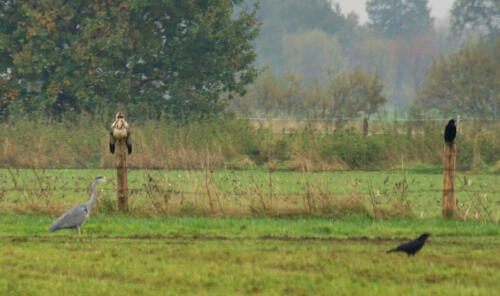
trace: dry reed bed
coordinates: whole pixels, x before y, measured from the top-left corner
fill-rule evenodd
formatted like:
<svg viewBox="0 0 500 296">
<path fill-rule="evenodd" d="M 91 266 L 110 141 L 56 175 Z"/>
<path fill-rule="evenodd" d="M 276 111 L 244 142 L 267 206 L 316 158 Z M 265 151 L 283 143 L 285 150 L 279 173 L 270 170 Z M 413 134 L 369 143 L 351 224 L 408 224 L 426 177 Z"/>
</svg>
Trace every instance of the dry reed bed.
<svg viewBox="0 0 500 296">
<path fill-rule="evenodd" d="M 244 169 L 257 166 L 279 167 L 302 171 L 321 171 L 355 169 L 379 169 L 397 167 L 401 162 L 440 165 L 442 161 L 442 122 L 415 122 L 375 123 L 366 138 L 355 128 L 336 129 L 332 126 L 323 127 L 306 126 L 288 129 L 286 133 L 276 132 L 273 126 L 255 127 L 251 121 L 240 119 L 195 122 L 187 125 L 157 121 L 147 121 L 143 123 L 132 123 L 134 152 L 129 156 L 129 166 L 135 168 L 160 169 L 202 169 L 207 165 L 215 169 Z M 45 121 L 37 122 L 22 120 L 0 124 L 0 166 L 18 168 L 112 168 L 114 164 L 113 156 L 108 152 L 108 124 L 82 116 L 73 121 Z M 473 121 L 466 121 L 459 126 L 457 165 L 462 169 L 477 169 L 486 166 L 498 171 L 498 156 L 500 152 L 500 124 L 482 125 Z"/>
</svg>

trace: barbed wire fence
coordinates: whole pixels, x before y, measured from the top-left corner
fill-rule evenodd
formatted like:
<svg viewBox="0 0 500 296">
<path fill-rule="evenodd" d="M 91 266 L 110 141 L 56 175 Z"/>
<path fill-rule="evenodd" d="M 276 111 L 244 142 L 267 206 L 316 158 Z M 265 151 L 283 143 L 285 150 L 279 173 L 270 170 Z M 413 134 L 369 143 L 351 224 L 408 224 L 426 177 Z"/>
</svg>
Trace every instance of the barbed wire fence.
<svg viewBox="0 0 500 296">
<path fill-rule="evenodd" d="M 29 188 L 1 188 L 0 191 L 5 193 L 12 192 L 33 192 L 48 191 L 55 192 L 78 193 L 86 193 L 90 192 L 90 189 L 81 187 L 82 188 L 67 188 L 51 189 Z M 500 190 L 455 190 L 455 192 L 460 193 L 460 192 L 465 193 L 500 194 Z M 407 193 L 441 193 L 443 189 L 419 189 L 417 190 L 408 190 Z M 194 191 L 174 190 L 173 192 L 177 194 L 184 194 L 188 195 L 192 194 L 197 195 L 206 195 L 206 191 Z M 143 188 L 133 188 L 129 187 L 129 191 L 135 194 L 140 193 L 146 192 L 147 189 Z M 105 192 L 116 192 L 116 189 L 102 188 L 98 191 Z M 330 191 L 332 194 L 341 195 L 347 195 L 352 193 Z M 245 195 L 244 193 L 240 193 L 232 191 L 227 191 L 234 195 Z M 362 191 L 356 190 L 357 193 L 365 194 L 369 194 L 369 191 Z M 291 191 L 287 193 L 281 193 L 281 195 L 293 194 L 298 192 Z M 280 195 L 280 193 L 268 194 L 273 196 Z"/>
<path fill-rule="evenodd" d="M 167 176 L 156 171 L 145 170 L 144 174 L 130 182 L 129 193 L 135 211 L 153 211 L 148 213 L 170 215 L 169 203 L 195 200 L 202 203 L 197 206 L 211 207 L 209 214 L 217 216 L 217 209 L 211 209 L 215 199 L 219 209 L 237 207 L 242 207 L 240 211 L 254 211 L 252 204 L 274 204 L 277 210 L 280 206 L 284 209 L 295 206 L 303 207 L 304 213 L 310 213 L 311 202 L 318 205 L 326 201 L 331 206 L 335 207 L 335 201 L 344 200 L 348 202 L 354 198 L 360 198 L 368 208 L 372 201 L 375 215 L 375 207 L 398 207 L 412 204 L 410 211 L 422 217 L 424 212 L 431 216 L 440 209 L 442 191 L 440 178 L 436 178 L 427 186 L 397 173 L 389 180 L 380 180 L 375 183 L 369 178 L 354 180 L 345 179 L 345 186 L 335 187 L 328 186 L 333 176 L 324 175 L 307 179 L 307 175 L 297 172 L 299 178 L 291 183 L 287 181 L 281 182 L 279 177 L 270 183 L 271 175 L 256 179 L 257 175 L 252 174 L 246 177 L 212 175 L 212 172 L 190 172 L 185 175 Z M 34 176 L 27 176 L 25 172 L 11 170 L 0 172 L 0 209 L 4 204 L 8 208 L 14 206 L 16 211 L 33 213 L 33 208 L 51 213 L 67 204 L 85 200 L 90 195 L 89 178 L 82 176 L 73 176 L 67 172 L 55 173 L 50 170 L 31 170 Z M 455 191 L 457 195 L 457 206 L 467 219 L 498 221 L 500 214 L 500 190 L 489 177 L 474 179 L 472 187 L 465 176 L 459 183 Z M 111 186 L 101 186 L 99 190 L 101 198 L 99 202 L 108 214 L 110 205 L 114 205 L 115 188 Z M 293 189 L 289 185 L 298 183 Z"/>
<path fill-rule="evenodd" d="M 50 195 L 73 194 L 85 194 L 89 192 L 89 188 L 82 183 L 82 187 L 48 186 L 46 181 L 38 181 L 42 185 L 36 186 L 26 186 L 30 182 L 25 182 L 12 187 L 0 183 L 0 203 L 6 194 L 15 193 L 21 193 L 34 196 L 41 193 Z M 416 122 L 430 122 L 438 124 L 444 124 L 450 119 L 446 118 L 436 118 L 414 119 L 399 118 L 389 119 L 372 118 L 368 121 L 386 124 L 400 124 Z M 259 117 L 251 117 L 247 119 L 257 122 L 297 122 L 301 123 L 316 122 L 322 122 L 334 125 L 335 119 L 326 119 L 322 118 L 308 119 L 265 118 Z M 490 188 L 456 188 L 455 192 L 462 195 L 469 194 L 488 194 L 500 204 L 500 188 L 497 187 Z M 429 194 L 436 198 L 440 197 L 442 189 L 437 186 L 432 188 L 407 189 L 407 194 Z M 171 192 L 181 195 L 189 195 L 206 196 L 208 192 L 201 190 L 184 190 L 176 188 Z M 300 193 L 291 191 L 281 190 L 281 192 L 275 192 L 271 193 L 263 191 L 259 193 L 263 197 L 270 198 L 278 196 L 285 197 L 289 195 Z M 142 195 L 146 194 L 148 189 L 144 186 L 134 187 L 129 187 L 131 195 Z M 234 196 L 247 196 L 249 192 L 240 192 L 236 189 L 225 190 L 215 189 L 224 194 L 230 194 Z M 356 189 L 357 194 L 370 195 L 370 191 L 360 187 Z M 459 118 L 459 124 L 470 123 L 478 119 L 464 118 Z M 362 118 L 342 118 L 342 120 L 360 123 L 365 119 Z M 347 196 L 353 194 L 349 192 L 335 191 L 329 193 L 340 196 Z M 481 120 L 485 122 L 494 123 L 499 123 L 500 119 L 486 118 Z M 105 188 L 99 189 L 109 194 L 116 193 L 115 189 Z M 345 170 L 328 170 L 331 172 L 342 172 Z M 388 187 L 380 186 L 387 189 Z M 31 183 L 36 185 L 36 182 Z"/>
</svg>

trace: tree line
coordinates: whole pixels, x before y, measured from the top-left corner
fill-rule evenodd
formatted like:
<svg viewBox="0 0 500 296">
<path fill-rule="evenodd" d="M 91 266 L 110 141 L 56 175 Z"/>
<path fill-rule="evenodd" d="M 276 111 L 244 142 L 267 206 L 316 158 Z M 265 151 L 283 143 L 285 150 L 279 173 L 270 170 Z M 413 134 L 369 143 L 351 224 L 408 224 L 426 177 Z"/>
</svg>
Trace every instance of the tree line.
<svg viewBox="0 0 500 296">
<path fill-rule="evenodd" d="M 10 114 L 26 114 L 59 118 L 66 114 L 107 112 L 124 108 L 132 117 L 181 119 L 207 116 L 229 110 L 242 114 L 325 118 L 332 119 L 373 116 L 382 106 L 395 106 L 416 116 L 423 112 L 434 111 L 456 115 L 498 117 L 500 98 L 498 94 L 500 3 L 495 0 L 456 0 L 451 11 L 450 30 L 437 24 L 431 16 L 427 0 L 368 0 L 366 7 L 369 21 L 362 25 L 355 14 L 344 14 L 336 1 L 326 0 L 229 0 L 217 1 L 195 0 L 152 0 L 66 1 L 62 0 L 32 1 L 0 0 L 0 118 L 5 118 Z"/>
<path fill-rule="evenodd" d="M 360 118 L 368 119 L 382 109 L 388 100 L 383 90 L 384 86 L 378 75 L 368 73 L 359 67 L 333 76 L 326 82 L 303 81 L 300 75 L 290 73 L 280 76 L 267 71 L 258 77 L 254 84 L 248 87 L 248 91 L 244 97 L 240 97 L 230 103 L 230 109 L 248 116 L 264 116 L 334 120 L 340 123 L 345 119 Z M 500 42 L 493 44 L 483 39 L 468 41 L 455 53 L 437 58 L 430 65 L 424 77 L 421 85 L 417 87 L 415 100 L 410 107 L 408 115 L 415 118 L 424 117 L 429 113 L 438 113 L 444 116 L 480 117 L 490 119 L 498 119 L 500 115 Z"/>
<path fill-rule="evenodd" d="M 467 82 L 468 68 L 474 67 L 478 70 L 487 63 L 491 66 L 483 69 L 482 76 L 491 75 L 480 88 L 488 88 L 493 94 L 498 86 L 493 82 L 496 73 L 494 51 L 500 24 L 499 2 L 494 0 L 478 1 L 456 0 L 453 6 L 449 23 L 437 22 L 431 15 L 428 0 L 370 0 L 366 5 L 368 20 L 365 24 L 360 24 L 357 15 L 344 13 L 334 1 L 323 0 L 307 1 L 292 0 L 288 1 L 268 0 L 262 2 L 256 16 L 262 23 L 261 32 L 254 43 L 258 54 L 256 62 L 259 67 L 266 69 L 264 76 L 251 86 L 247 96 L 235 105 L 243 103 L 244 109 L 237 110 L 247 113 L 253 109 L 258 116 L 271 112 L 270 115 L 328 117 L 340 115 L 320 111 L 326 103 L 335 106 L 336 99 L 327 93 L 333 81 L 352 72 L 361 72 L 378 78 L 378 82 L 383 88 L 380 94 L 387 99 L 381 106 L 394 107 L 414 115 L 430 111 L 446 112 L 452 115 L 477 116 L 498 114 L 493 105 L 499 98 L 493 95 L 484 99 L 484 91 L 481 95 L 483 108 L 471 108 L 474 98 L 463 98 L 466 86 L 457 87 Z M 275 81 L 266 84 L 282 88 L 289 84 L 291 89 L 301 87 L 300 98 L 276 90 L 274 100 L 264 103 L 265 97 L 259 97 L 259 91 L 254 90 L 267 83 L 261 81 L 263 77 Z M 481 65 L 476 64 L 477 60 L 461 60 L 462 65 L 449 66 L 453 59 L 466 55 L 467 47 L 472 55 L 481 55 L 479 46 L 489 53 Z M 447 72 L 467 70 L 461 80 L 452 80 L 456 76 L 442 75 L 443 83 L 430 84 L 438 68 L 448 67 Z M 455 84 L 453 94 L 431 98 L 431 87 L 436 93 L 445 82 Z M 355 112 L 341 112 L 344 117 L 365 112 L 360 109 Z M 493 103 L 486 107 L 483 103 L 488 101 Z M 440 104 L 429 102 L 437 99 Z"/>
</svg>

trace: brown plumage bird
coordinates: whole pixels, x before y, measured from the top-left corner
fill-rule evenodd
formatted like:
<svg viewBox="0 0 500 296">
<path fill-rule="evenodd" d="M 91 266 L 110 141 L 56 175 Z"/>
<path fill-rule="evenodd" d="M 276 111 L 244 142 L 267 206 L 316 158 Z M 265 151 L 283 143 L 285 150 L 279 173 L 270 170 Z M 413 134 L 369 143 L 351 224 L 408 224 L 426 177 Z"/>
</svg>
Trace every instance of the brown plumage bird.
<svg viewBox="0 0 500 296">
<path fill-rule="evenodd" d="M 115 120 L 111 126 L 110 131 L 110 141 L 109 145 L 110 151 L 113 154 L 115 150 L 115 146 L 116 142 L 121 141 L 125 141 L 129 155 L 132 151 L 131 136 L 130 128 L 128 124 L 125 120 L 124 114 L 122 112 L 118 112 L 115 117 Z"/>
</svg>

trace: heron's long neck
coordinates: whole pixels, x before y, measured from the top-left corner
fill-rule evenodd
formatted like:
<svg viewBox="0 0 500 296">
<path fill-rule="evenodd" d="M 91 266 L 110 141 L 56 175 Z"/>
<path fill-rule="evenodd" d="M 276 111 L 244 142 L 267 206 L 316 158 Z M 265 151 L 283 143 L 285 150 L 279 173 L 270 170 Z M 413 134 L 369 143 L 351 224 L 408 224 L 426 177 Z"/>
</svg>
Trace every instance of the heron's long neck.
<svg viewBox="0 0 500 296">
<path fill-rule="evenodd" d="M 88 210 L 92 209 L 96 201 L 97 197 L 97 181 L 94 181 L 92 184 L 92 194 L 88 202 L 87 203 L 87 207 L 90 209 Z"/>
</svg>

